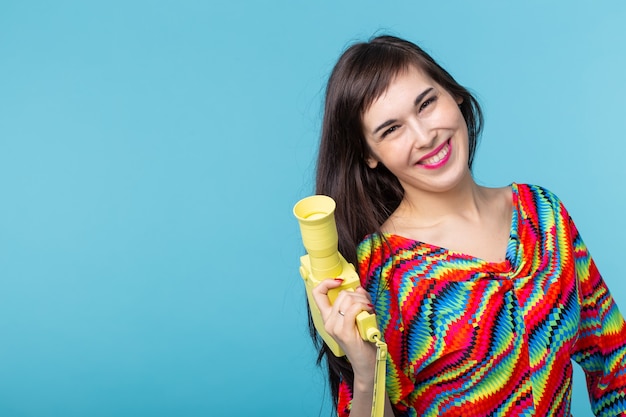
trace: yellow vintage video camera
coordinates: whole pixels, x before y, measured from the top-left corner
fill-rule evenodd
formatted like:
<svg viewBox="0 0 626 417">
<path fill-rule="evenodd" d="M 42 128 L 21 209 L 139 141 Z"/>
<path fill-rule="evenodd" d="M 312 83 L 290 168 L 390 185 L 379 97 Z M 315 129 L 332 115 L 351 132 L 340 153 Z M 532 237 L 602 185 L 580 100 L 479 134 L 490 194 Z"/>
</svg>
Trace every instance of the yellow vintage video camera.
<svg viewBox="0 0 626 417">
<path fill-rule="evenodd" d="M 318 332 L 334 354 L 339 357 L 346 355 L 338 344 L 325 330 L 320 311 L 312 295 L 312 291 L 323 279 L 343 278 L 342 286 L 330 290 L 328 294 L 330 302 L 334 302 L 339 292 L 343 290 L 353 291 L 360 285 L 360 281 L 353 265 L 347 262 L 343 256 L 338 252 L 338 238 L 334 214 L 336 203 L 330 196 L 316 195 L 301 199 L 293 208 L 293 212 L 299 223 L 303 244 L 308 254 L 301 257 L 300 273 L 305 283 L 307 296 L 314 324 Z M 377 327 L 375 316 L 363 310 L 356 318 L 357 326 L 362 339 L 375 343 L 380 340 L 380 332 Z"/>
</svg>

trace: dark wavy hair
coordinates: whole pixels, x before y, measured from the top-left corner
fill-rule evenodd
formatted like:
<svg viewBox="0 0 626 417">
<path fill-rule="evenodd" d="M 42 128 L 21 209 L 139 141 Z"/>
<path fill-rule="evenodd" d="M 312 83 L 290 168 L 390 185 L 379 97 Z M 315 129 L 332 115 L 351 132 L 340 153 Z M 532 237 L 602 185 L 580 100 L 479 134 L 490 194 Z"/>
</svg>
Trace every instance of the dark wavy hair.
<svg viewBox="0 0 626 417">
<path fill-rule="evenodd" d="M 342 54 L 331 73 L 326 90 L 324 114 L 316 173 L 316 193 L 331 196 L 337 203 L 335 215 L 339 238 L 339 250 L 348 261 L 356 265 L 357 261 L 356 247 L 368 233 L 380 231 L 380 227 L 398 206 L 405 193 L 396 177 L 380 162 L 374 169 L 368 167 L 366 161 L 370 152 L 363 133 L 362 116 L 371 104 L 385 92 L 396 76 L 412 66 L 421 70 L 454 97 L 462 99 L 460 108 L 468 128 L 469 144 L 469 167 L 471 168 L 483 121 L 482 113 L 477 100 L 428 54 L 415 44 L 396 37 L 386 35 L 373 38 L 369 41 L 352 45 Z M 344 378 L 352 387 L 354 377 L 351 367 L 346 358 L 336 358 L 315 331 L 309 314 L 310 333 L 319 352 L 317 360 L 318 366 L 326 361 L 334 408 L 337 407 L 339 381 Z"/>
</svg>

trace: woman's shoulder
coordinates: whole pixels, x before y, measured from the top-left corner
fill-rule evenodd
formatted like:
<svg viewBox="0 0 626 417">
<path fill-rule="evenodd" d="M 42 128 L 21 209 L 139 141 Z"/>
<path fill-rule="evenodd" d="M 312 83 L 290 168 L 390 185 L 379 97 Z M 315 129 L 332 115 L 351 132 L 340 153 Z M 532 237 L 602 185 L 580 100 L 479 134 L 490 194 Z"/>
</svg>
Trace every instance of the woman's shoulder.
<svg viewBox="0 0 626 417">
<path fill-rule="evenodd" d="M 534 184 L 515 184 L 514 189 L 514 197 L 518 212 L 525 218 L 530 219 L 534 219 L 537 224 L 547 221 L 552 222 L 557 221 L 559 222 L 569 217 L 568 211 L 560 198 L 552 191 L 546 187 Z"/>
<path fill-rule="evenodd" d="M 357 258 L 362 259 L 372 257 L 383 261 L 394 254 L 401 254 L 414 253 L 423 249 L 424 243 L 420 241 L 400 235 L 389 232 L 373 232 L 364 237 L 357 247 Z"/>
<path fill-rule="evenodd" d="M 384 234 L 376 232 L 374 232 L 365 236 L 357 246 L 357 252 L 360 253 L 365 250 L 369 251 L 376 250 L 382 247 L 382 243 L 384 238 Z"/>
<path fill-rule="evenodd" d="M 517 189 L 517 191 L 522 192 L 530 193 L 553 194 L 551 190 L 550 190 L 544 186 L 536 184 L 526 183 L 512 183 L 513 190 Z"/>
<path fill-rule="evenodd" d="M 519 197 L 525 200 L 531 199 L 536 203 L 542 201 L 548 202 L 553 205 L 560 205 L 561 201 L 555 193 L 549 189 L 543 186 L 535 184 L 521 183 L 513 183 L 512 186 L 513 192 Z"/>
<path fill-rule="evenodd" d="M 357 246 L 357 257 L 361 260 L 372 257 L 381 260 L 381 261 L 394 251 L 393 247 L 394 235 L 381 232 L 374 232 L 365 236 Z"/>
</svg>

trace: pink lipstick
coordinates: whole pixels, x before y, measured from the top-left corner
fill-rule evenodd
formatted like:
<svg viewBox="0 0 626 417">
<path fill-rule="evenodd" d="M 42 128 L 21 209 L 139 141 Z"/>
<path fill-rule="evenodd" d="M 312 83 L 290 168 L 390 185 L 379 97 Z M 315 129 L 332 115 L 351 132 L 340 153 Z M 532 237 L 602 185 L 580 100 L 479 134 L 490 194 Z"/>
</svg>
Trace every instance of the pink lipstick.
<svg viewBox="0 0 626 417">
<path fill-rule="evenodd" d="M 451 153 L 451 145 L 450 138 L 434 150 L 428 154 L 423 157 L 416 163 L 426 169 L 436 169 L 441 167 L 446 164 L 450 157 Z"/>
</svg>

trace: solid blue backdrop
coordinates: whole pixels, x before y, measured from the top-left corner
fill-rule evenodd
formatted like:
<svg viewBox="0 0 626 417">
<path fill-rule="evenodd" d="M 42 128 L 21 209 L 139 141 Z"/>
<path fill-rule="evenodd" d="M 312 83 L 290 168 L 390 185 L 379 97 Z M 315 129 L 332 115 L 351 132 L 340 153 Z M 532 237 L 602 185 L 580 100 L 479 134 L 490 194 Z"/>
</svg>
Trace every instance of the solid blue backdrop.
<svg viewBox="0 0 626 417">
<path fill-rule="evenodd" d="M 325 81 L 340 52 L 350 43 L 380 33 L 398 34 L 422 45 L 463 84 L 475 91 L 485 109 L 486 125 L 475 166 L 476 179 L 487 186 L 527 181 L 547 186 L 565 201 L 622 310 L 626 312 L 626 292 L 620 258 L 624 250 L 626 199 L 623 194 L 625 139 L 624 127 L 626 8 L 623 2 L 532 1 L 508 6 L 496 1 L 423 3 L 418 1 L 222 2 L 186 1 L 30 2 L 7 0 L 0 9 L 0 416 L 326 416 L 331 404 L 307 334 L 303 287 L 297 270 L 302 251 L 297 224 L 290 211 L 295 202 L 313 191 L 313 173 Z M 573 407 L 576 416 L 591 416 L 581 372 L 577 371 Z"/>
</svg>

